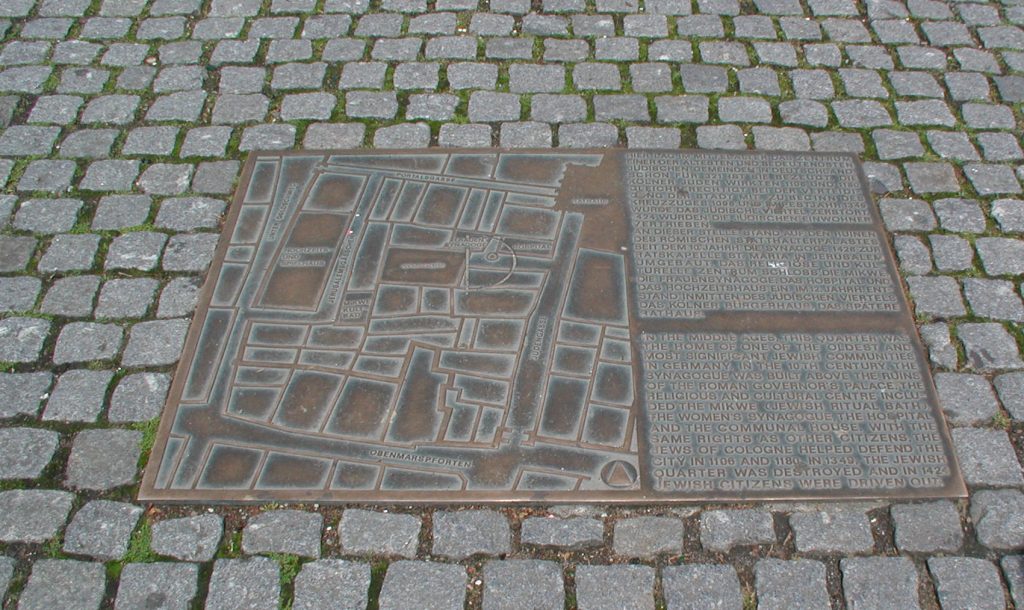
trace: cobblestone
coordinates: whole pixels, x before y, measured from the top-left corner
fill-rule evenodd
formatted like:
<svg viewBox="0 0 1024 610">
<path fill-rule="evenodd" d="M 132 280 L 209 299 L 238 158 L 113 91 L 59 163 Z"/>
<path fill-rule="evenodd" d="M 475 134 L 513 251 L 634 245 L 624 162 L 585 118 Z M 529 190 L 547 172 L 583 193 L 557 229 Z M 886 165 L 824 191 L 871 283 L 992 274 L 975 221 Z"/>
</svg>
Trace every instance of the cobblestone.
<svg viewBox="0 0 1024 610">
<path fill-rule="evenodd" d="M 681 552 L 684 529 L 683 524 L 680 520 L 670 517 L 660 517 L 648 516 L 621 519 L 615 522 L 613 537 L 613 549 L 616 554 L 631 557 L 649 558 L 666 553 L 676 554 Z"/>
<path fill-rule="evenodd" d="M 640 610 L 653 610 L 655 606 L 653 594 L 655 573 L 653 567 L 634 565 L 595 566 L 583 565 L 578 568 L 575 576 L 577 601 L 581 608 L 589 608 L 597 610 L 611 610 L 625 608 Z"/>
<path fill-rule="evenodd" d="M 436 512 L 433 517 L 433 554 L 459 560 L 478 554 L 497 555 L 510 552 L 510 529 L 506 518 L 498 512 L 483 510 L 468 510 L 466 511 L 448 511 Z"/>
<path fill-rule="evenodd" d="M 521 540 L 523 544 L 542 546 L 549 546 L 572 549 L 578 549 L 602 545 L 603 540 L 603 526 L 599 520 L 580 517 L 565 519 L 553 517 L 530 517 L 523 522 Z"/>
<path fill-rule="evenodd" d="M 975 524 L 978 540 L 981 544 L 994 549 L 1015 549 L 1024 543 L 1024 495 L 1015 490 L 986 490 L 976 492 L 971 498 L 970 516 Z"/>
<path fill-rule="evenodd" d="M 75 495 L 67 492 L 51 490 L 11 490 L 0 492 L 0 540 L 7 542 L 41 543 L 53 538 L 63 527 L 71 510 Z"/>
<path fill-rule="evenodd" d="M 151 547 L 155 553 L 184 561 L 203 562 L 211 560 L 217 549 L 224 530 L 223 519 L 217 514 L 202 514 L 197 516 L 169 519 L 152 524 Z"/>
<path fill-rule="evenodd" d="M 250 554 L 269 553 L 288 554 L 314 558 L 320 558 L 321 530 L 323 526 L 323 517 L 318 514 L 294 510 L 278 510 L 263 513 L 249 522 L 243 530 L 242 545 L 243 551 Z"/>
<path fill-rule="evenodd" d="M 63 549 L 66 553 L 90 556 L 99 560 L 108 561 L 121 559 L 127 551 L 131 534 L 142 513 L 142 509 L 130 504 L 100 500 L 95 500 L 86 504 L 74 515 L 65 532 Z"/>
<path fill-rule="evenodd" d="M 963 542 L 963 532 L 959 515 L 955 506 L 946 500 L 920 504 L 895 505 L 890 509 L 895 529 L 895 540 L 897 548 L 902 552 L 932 553 L 939 552 L 954 552 L 960 549 Z"/>
<path fill-rule="evenodd" d="M 1024 477 L 1021 472 L 1021 467 L 1005 431 L 971 428 L 953 429 L 953 443 L 957 453 L 965 481 L 970 485 L 997 486 L 1024 486 Z"/>
<path fill-rule="evenodd" d="M 379 604 L 382 609 L 399 609 L 430 608 L 458 610 L 463 608 L 466 595 L 466 572 L 462 566 L 420 561 L 399 561 L 389 565 L 380 593 Z"/>
<path fill-rule="evenodd" d="M 728 565 L 693 564 L 678 566 L 667 566 L 662 569 L 662 585 L 667 606 L 673 609 L 697 610 L 703 608 L 742 608 L 742 598 L 739 581 L 734 569 Z"/>
<path fill-rule="evenodd" d="M 755 569 L 755 576 L 758 604 L 758 608 L 765 610 L 808 610 L 830 607 L 829 595 L 826 586 L 826 572 L 824 564 L 815 560 L 801 559 L 787 561 L 776 559 L 764 559 L 757 562 Z"/>
<path fill-rule="evenodd" d="M 840 564 L 843 580 L 844 594 L 848 607 L 855 608 L 862 607 L 919 608 L 918 585 L 918 574 L 910 559 L 902 557 L 897 558 L 881 557 L 866 557 L 862 558 L 846 558 L 841 560 Z"/>
<path fill-rule="evenodd" d="M 490 561 L 484 565 L 483 576 L 484 585 L 483 600 L 483 608 L 490 610 L 514 610 L 520 608 L 533 608 L 539 610 L 560 610 L 564 605 L 564 586 L 561 567 L 555 562 L 540 560 L 506 560 L 502 561 Z"/>
<path fill-rule="evenodd" d="M 41 429 L 12 427 L 0 429 L 0 480 L 32 479 L 38 477 L 49 464 L 58 446 L 60 438 L 56 432 Z"/>
<path fill-rule="evenodd" d="M 104 594 L 106 579 L 103 564 L 79 561 L 44 559 L 34 564 L 27 583 L 19 599 L 18 607 L 25 610 L 45 610 L 51 608 L 78 608 L 84 610 L 99 609 Z"/>
<path fill-rule="evenodd" d="M 362 554 L 371 553 L 414 557 L 417 549 L 421 524 L 419 519 L 410 515 L 387 513 L 357 509 L 349 509 L 344 512 L 339 527 L 339 532 L 342 548 L 352 553 Z"/>
<path fill-rule="evenodd" d="M 66 483 L 70 488 L 95 490 L 107 490 L 134 482 L 140 453 L 141 432 L 116 429 L 108 430 L 84 430 L 75 435 L 68 461 L 66 476 Z"/>
<path fill-rule="evenodd" d="M 277 608 L 280 594 L 279 572 L 278 563 L 271 559 L 258 557 L 246 559 L 219 559 L 215 561 L 205 607 L 211 610 L 272 610 Z"/>
<path fill-rule="evenodd" d="M 702 513 L 700 523 L 700 537 L 703 547 L 713 552 L 726 552 L 737 546 L 770 544 L 776 541 L 772 516 L 768 511 L 751 510 L 713 510 Z"/>
<path fill-rule="evenodd" d="M 160 607 L 173 608 L 188 608 L 198 591 L 198 566 L 187 564 L 162 562 L 149 564 L 143 563 L 127 563 L 122 570 L 114 608 L 136 608 L 145 607 L 149 604 L 159 603 Z"/>
<path fill-rule="evenodd" d="M 870 524 L 865 513 L 838 508 L 814 512 L 798 512 L 790 515 L 790 523 L 794 531 L 796 547 L 800 552 L 821 553 L 870 553 L 874 546 Z"/>
</svg>

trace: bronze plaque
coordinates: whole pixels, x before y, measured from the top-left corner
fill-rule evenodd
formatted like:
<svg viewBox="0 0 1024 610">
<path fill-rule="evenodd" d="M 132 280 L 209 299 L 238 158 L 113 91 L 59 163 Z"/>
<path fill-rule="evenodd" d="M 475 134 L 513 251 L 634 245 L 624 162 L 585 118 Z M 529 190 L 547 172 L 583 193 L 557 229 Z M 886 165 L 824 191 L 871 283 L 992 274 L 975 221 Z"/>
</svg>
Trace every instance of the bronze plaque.
<svg viewBox="0 0 1024 610">
<path fill-rule="evenodd" d="M 572 151 L 432 150 L 256 153 L 250 156 L 188 339 L 139 497 L 160 501 L 649 502 L 775 498 L 961 497 L 965 491 L 891 252 L 857 160 L 853 155 L 609 150 Z"/>
</svg>

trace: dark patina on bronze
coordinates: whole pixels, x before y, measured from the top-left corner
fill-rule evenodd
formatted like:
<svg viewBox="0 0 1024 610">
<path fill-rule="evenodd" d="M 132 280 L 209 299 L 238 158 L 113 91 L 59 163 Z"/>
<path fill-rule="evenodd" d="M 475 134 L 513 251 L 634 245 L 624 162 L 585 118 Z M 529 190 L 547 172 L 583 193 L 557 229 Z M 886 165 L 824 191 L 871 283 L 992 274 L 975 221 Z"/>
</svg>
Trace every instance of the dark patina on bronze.
<svg viewBox="0 0 1024 610">
<path fill-rule="evenodd" d="M 890 249 L 854 155 L 610 150 L 561 151 L 429 150 L 253 153 L 248 160 L 186 344 L 139 496 L 150 501 L 622 502 L 629 503 L 707 500 L 964 496 L 965 489 Z"/>
</svg>

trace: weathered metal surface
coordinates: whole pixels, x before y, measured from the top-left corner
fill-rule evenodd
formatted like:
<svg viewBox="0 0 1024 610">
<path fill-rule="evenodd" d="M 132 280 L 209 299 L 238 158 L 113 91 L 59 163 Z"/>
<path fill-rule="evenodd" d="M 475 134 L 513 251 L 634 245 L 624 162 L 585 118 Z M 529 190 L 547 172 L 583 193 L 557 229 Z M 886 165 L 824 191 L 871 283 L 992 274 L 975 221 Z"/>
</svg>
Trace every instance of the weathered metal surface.
<svg viewBox="0 0 1024 610">
<path fill-rule="evenodd" d="M 251 501 L 274 500 L 444 502 L 537 501 L 662 502 L 676 500 L 960 496 L 965 491 L 886 238 L 853 155 L 668 151 L 356 151 L 253 154 L 249 159 L 178 370 L 140 495 L 145 500 Z"/>
</svg>

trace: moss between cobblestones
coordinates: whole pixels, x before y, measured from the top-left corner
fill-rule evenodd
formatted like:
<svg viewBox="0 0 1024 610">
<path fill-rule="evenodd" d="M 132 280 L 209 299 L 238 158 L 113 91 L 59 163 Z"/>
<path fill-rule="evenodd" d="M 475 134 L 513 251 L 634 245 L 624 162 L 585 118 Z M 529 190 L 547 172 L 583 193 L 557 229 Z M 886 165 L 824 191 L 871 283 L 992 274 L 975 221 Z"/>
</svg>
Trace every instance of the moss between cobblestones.
<svg viewBox="0 0 1024 610">
<path fill-rule="evenodd" d="M 379 598 L 386 572 L 389 565 L 387 561 L 379 561 L 372 564 L 370 586 L 368 592 L 368 599 L 367 610 L 379 610 Z"/>
</svg>

